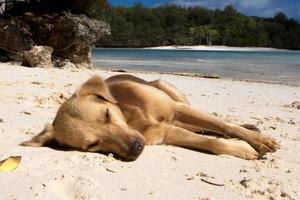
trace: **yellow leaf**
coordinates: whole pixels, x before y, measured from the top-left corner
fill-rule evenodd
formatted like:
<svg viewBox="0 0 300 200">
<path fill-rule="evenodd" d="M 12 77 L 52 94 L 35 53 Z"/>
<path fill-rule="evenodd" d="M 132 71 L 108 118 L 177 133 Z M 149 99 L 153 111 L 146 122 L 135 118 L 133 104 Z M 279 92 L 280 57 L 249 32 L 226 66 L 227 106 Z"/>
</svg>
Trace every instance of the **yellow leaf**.
<svg viewBox="0 0 300 200">
<path fill-rule="evenodd" d="M 2 171 L 6 172 L 11 171 L 17 168 L 19 164 L 21 161 L 22 157 L 20 156 L 11 156 L 1 161 L 0 162 L 0 171 Z"/>
</svg>

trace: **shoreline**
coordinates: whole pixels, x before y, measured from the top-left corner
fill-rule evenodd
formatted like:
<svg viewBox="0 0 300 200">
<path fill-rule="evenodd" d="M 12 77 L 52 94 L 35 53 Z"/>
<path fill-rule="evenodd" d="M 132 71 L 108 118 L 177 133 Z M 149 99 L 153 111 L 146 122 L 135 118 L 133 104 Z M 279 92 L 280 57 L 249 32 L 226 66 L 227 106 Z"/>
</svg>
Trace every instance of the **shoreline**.
<svg viewBox="0 0 300 200">
<path fill-rule="evenodd" d="M 236 78 L 238 79 L 230 78 L 226 78 L 221 76 L 223 75 L 215 74 L 208 74 L 202 73 L 204 74 L 199 73 L 179 72 L 169 72 L 149 71 L 145 71 L 131 70 L 125 69 L 127 70 L 119 69 L 105 69 L 107 68 L 101 69 L 101 66 L 95 67 L 97 66 L 94 66 L 94 70 L 98 70 L 110 72 L 119 73 L 123 73 L 142 74 L 148 74 L 153 75 L 157 74 L 158 75 L 170 75 L 182 77 L 192 77 L 206 79 L 218 79 L 228 81 L 236 81 L 254 83 L 258 83 L 276 85 L 281 85 L 295 87 L 300 87 L 300 84 L 292 84 L 279 82 L 275 82 L 263 80 L 242 79 Z"/>
<path fill-rule="evenodd" d="M 300 52 L 293 52 L 280 50 L 276 51 L 267 51 L 270 49 L 260 49 L 260 51 L 246 51 L 250 48 L 243 49 L 243 51 L 225 51 L 224 48 L 220 51 L 175 50 L 129 49 L 94 49 L 92 61 L 95 66 L 100 69 L 124 69 L 130 71 L 151 71 L 161 73 L 168 73 L 172 72 L 176 74 L 180 74 L 188 72 L 188 76 L 202 76 L 219 75 L 222 79 L 241 80 L 259 82 L 263 82 L 275 84 L 282 84 L 296 86 L 300 86 L 300 82 L 297 75 L 300 75 Z M 211 47 L 212 50 L 216 47 Z"/>
<path fill-rule="evenodd" d="M 241 51 L 239 52 L 248 51 L 259 51 L 263 52 L 274 51 L 280 51 L 278 52 L 285 51 L 292 51 L 294 50 L 284 49 L 280 49 L 264 47 L 239 47 L 221 46 L 208 46 L 204 45 L 186 46 L 176 46 L 172 45 L 174 46 L 165 46 L 151 47 L 141 48 L 144 49 L 163 50 L 188 50 L 207 51 Z"/>
</svg>

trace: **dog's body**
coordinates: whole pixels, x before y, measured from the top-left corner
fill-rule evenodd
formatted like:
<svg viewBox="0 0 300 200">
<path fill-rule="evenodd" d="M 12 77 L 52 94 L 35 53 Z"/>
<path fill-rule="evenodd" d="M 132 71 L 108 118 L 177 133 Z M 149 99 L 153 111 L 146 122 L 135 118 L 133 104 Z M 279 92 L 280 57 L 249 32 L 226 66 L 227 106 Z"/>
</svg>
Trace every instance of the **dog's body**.
<svg viewBox="0 0 300 200">
<path fill-rule="evenodd" d="M 22 145 L 31 146 L 42 146 L 54 140 L 61 144 L 86 151 L 112 152 L 129 159 L 136 159 L 142 151 L 145 144 L 151 145 L 158 144 L 165 144 L 178 146 L 203 151 L 207 151 L 216 154 L 227 154 L 246 159 L 255 159 L 263 155 L 268 152 L 274 152 L 278 147 L 276 141 L 255 131 L 249 130 L 240 126 L 226 123 L 210 114 L 198 111 L 190 106 L 184 95 L 173 86 L 163 81 L 158 80 L 149 82 L 130 75 L 117 75 L 109 78 L 104 81 L 99 77 L 95 76 L 91 78 L 79 88 L 60 108 L 52 125 L 48 125 L 40 134 L 36 136 L 30 141 L 21 143 Z M 208 137 L 194 133 L 204 131 L 210 131 L 230 139 Z"/>
</svg>

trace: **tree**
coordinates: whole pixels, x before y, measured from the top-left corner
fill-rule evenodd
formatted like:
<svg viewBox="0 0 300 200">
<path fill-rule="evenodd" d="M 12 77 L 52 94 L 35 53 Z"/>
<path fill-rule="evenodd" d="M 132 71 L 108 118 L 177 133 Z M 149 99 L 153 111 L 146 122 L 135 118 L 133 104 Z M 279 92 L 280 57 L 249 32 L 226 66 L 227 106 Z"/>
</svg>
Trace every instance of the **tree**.
<svg viewBox="0 0 300 200">
<path fill-rule="evenodd" d="M 274 21 L 281 24 L 286 24 L 288 20 L 288 18 L 285 13 L 281 12 L 277 12 L 274 16 Z"/>
<path fill-rule="evenodd" d="M 234 16 L 239 15 L 238 11 L 236 10 L 232 4 L 228 4 L 230 5 L 225 6 L 223 13 L 224 13 L 225 17 L 230 17 Z"/>
<path fill-rule="evenodd" d="M 299 22 L 288 18 L 284 13 L 278 13 L 272 18 L 247 17 L 241 14 L 230 4 L 223 9 L 210 10 L 200 7 L 186 8 L 170 5 L 153 8 L 148 8 L 144 7 L 140 4 L 136 4 L 135 6 L 127 8 L 123 7 L 109 9 L 101 13 L 97 18 L 107 21 L 111 25 L 112 35 L 106 40 L 99 44 L 105 44 L 106 46 L 129 47 L 159 46 L 162 45 L 197 45 L 201 44 L 214 45 L 243 46 L 266 46 L 280 48 L 300 49 L 300 26 Z"/>
<path fill-rule="evenodd" d="M 213 42 L 217 40 L 219 36 L 219 32 L 215 29 L 209 26 L 198 26 L 200 27 L 196 27 L 190 28 L 190 32 L 194 39 L 197 43 L 195 44 L 202 44 L 202 41 L 205 40 L 207 45 L 209 45 L 209 46 L 213 44 Z"/>
<path fill-rule="evenodd" d="M 219 32 L 216 30 L 211 28 L 207 28 L 206 30 L 205 28 L 205 34 L 207 45 L 211 46 L 215 40 L 217 40 L 219 36 Z"/>
<path fill-rule="evenodd" d="M 194 44 L 201 45 L 203 40 L 205 37 L 205 31 L 203 27 L 199 26 L 200 27 L 194 27 L 190 28 L 190 34 L 193 39 Z"/>
</svg>

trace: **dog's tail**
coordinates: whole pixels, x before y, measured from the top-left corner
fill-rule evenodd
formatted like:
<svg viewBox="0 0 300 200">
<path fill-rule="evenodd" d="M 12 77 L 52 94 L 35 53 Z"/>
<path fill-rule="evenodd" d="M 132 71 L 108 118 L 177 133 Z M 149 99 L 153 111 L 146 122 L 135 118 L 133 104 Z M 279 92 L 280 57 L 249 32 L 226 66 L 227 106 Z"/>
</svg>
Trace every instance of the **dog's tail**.
<svg viewBox="0 0 300 200">
<path fill-rule="evenodd" d="M 44 146 L 54 141 L 54 132 L 52 124 L 46 124 L 46 125 L 43 131 L 38 134 L 39 135 L 34 136 L 31 140 L 23 142 L 19 145 L 23 146 L 27 146 L 38 147 Z"/>
</svg>

